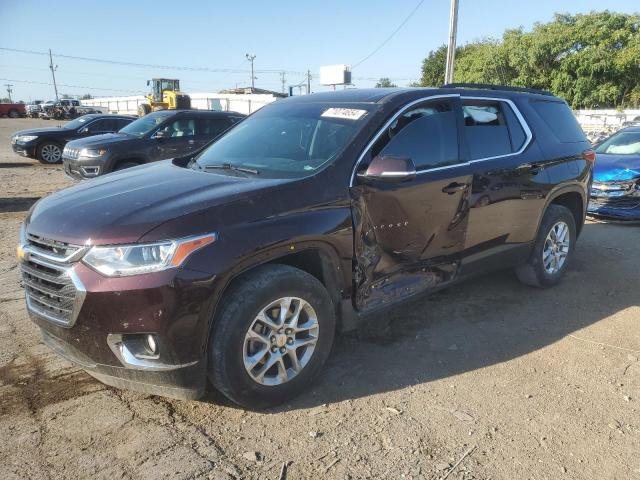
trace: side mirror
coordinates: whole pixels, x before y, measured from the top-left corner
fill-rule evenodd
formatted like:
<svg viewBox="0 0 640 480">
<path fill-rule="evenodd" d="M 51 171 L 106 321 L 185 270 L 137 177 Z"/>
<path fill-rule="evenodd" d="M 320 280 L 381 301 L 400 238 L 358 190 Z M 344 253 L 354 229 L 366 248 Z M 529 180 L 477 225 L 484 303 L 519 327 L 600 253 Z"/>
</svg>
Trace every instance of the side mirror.
<svg viewBox="0 0 640 480">
<path fill-rule="evenodd" d="M 164 130 L 158 130 L 153 136 L 153 138 L 158 139 L 164 139 L 169 137 L 168 132 L 167 132 Z"/>
<path fill-rule="evenodd" d="M 88 127 L 84 127 L 79 130 L 80 135 L 81 134 L 88 133 L 89 131 Z"/>
<path fill-rule="evenodd" d="M 380 181 L 393 183 L 406 181 L 415 178 L 416 174 L 415 164 L 411 158 L 387 155 L 382 156 L 377 156 L 373 158 L 365 172 L 358 174 L 358 178 L 364 181 Z"/>
</svg>

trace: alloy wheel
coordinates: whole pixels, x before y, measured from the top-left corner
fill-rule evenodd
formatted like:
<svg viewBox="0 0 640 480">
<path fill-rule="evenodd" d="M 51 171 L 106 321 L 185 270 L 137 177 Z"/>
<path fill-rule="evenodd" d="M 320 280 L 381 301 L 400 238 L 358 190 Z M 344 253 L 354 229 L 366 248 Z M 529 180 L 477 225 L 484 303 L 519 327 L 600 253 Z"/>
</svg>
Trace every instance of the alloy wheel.
<svg viewBox="0 0 640 480">
<path fill-rule="evenodd" d="M 570 247 L 570 238 L 569 227 L 564 221 L 559 221 L 553 225 L 547 236 L 543 247 L 542 258 L 545 271 L 550 274 L 555 274 L 560 271 L 566 260 Z"/>
<path fill-rule="evenodd" d="M 60 160 L 62 153 L 60 149 L 57 145 L 51 144 L 47 144 L 42 147 L 41 151 L 41 155 L 43 160 L 48 163 L 56 163 Z"/>
<path fill-rule="evenodd" d="M 243 347 L 243 361 L 246 371 L 255 382 L 268 386 L 276 386 L 286 383 L 298 375 L 308 364 L 314 352 L 318 338 L 319 330 L 319 325 L 316 313 L 312 306 L 304 299 L 296 297 L 283 297 L 271 303 L 262 309 L 254 319 L 245 336 Z"/>
</svg>

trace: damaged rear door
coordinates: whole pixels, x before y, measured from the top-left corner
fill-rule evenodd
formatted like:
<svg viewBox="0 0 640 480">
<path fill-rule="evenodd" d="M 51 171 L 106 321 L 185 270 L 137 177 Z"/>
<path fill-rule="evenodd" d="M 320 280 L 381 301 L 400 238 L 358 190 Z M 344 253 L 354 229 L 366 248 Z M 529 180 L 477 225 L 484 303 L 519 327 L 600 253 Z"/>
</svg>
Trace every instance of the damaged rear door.
<svg viewBox="0 0 640 480">
<path fill-rule="evenodd" d="M 460 134 L 462 119 L 460 103 L 457 94 L 411 103 L 394 115 L 370 145 L 359 163 L 351 191 L 353 202 L 355 303 L 358 310 L 369 310 L 433 288 L 454 279 L 459 265 L 459 254 L 464 246 L 467 222 L 469 187 L 471 183 L 470 167 L 460 148 Z M 392 171 L 402 169 L 406 163 L 415 167 L 414 173 Z M 387 171 L 370 172 L 374 166 L 387 166 Z"/>
</svg>

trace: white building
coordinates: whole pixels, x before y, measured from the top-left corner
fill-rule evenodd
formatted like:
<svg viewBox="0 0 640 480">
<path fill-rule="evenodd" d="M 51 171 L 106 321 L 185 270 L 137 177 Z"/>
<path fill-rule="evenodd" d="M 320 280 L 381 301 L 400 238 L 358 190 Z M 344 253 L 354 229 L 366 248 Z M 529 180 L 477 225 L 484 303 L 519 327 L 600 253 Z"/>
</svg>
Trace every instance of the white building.
<svg viewBox="0 0 640 480">
<path fill-rule="evenodd" d="M 198 92 L 196 93 L 189 93 L 191 100 L 191 106 L 195 109 L 225 111 L 233 111 L 245 114 L 249 114 L 270 103 L 283 96 L 276 92 L 268 93 L 226 93 Z M 81 100 L 82 105 L 88 106 L 101 107 L 105 108 L 109 113 L 126 114 L 132 114 L 136 116 L 138 105 L 149 102 L 143 94 L 138 96 L 112 97 L 95 98 L 86 100 Z"/>
</svg>

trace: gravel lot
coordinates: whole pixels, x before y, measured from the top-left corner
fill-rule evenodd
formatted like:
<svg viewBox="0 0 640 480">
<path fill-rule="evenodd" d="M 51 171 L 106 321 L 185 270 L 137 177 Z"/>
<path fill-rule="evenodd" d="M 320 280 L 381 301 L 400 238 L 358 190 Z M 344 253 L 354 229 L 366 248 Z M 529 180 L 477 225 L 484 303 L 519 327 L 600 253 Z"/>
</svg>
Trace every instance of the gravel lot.
<svg viewBox="0 0 640 480">
<path fill-rule="evenodd" d="M 401 307 L 385 319 L 372 319 L 368 330 L 339 339 L 323 376 L 313 389 L 289 405 L 266 413 L 247 412 L 231 406 L 214 393 L 202 401 L 185 402 L 108 388 L 48 351 L 26 313 L 14 254 L 19 225 L 30 205 L 39 197 L 69 185 L 59 166 L 51 167 L 12 154 L 8 139 L 14 130 L 53 123 L 26 119 L 0 119 L 0 258 L 0 479 L 130 478 L 279 479 L 283 462 L 289 463 L 286 479 L 326 478 L 441 479 L 467 453 L 448 479 L 640 479 L 640 315 L 638 281 L 640 269 L 639 226 L 589 222 L 586 226 L 564 284 L 552 290 L 536 290 L 520 285 L 510 271 L 485 276 Z"/>
</svg>

